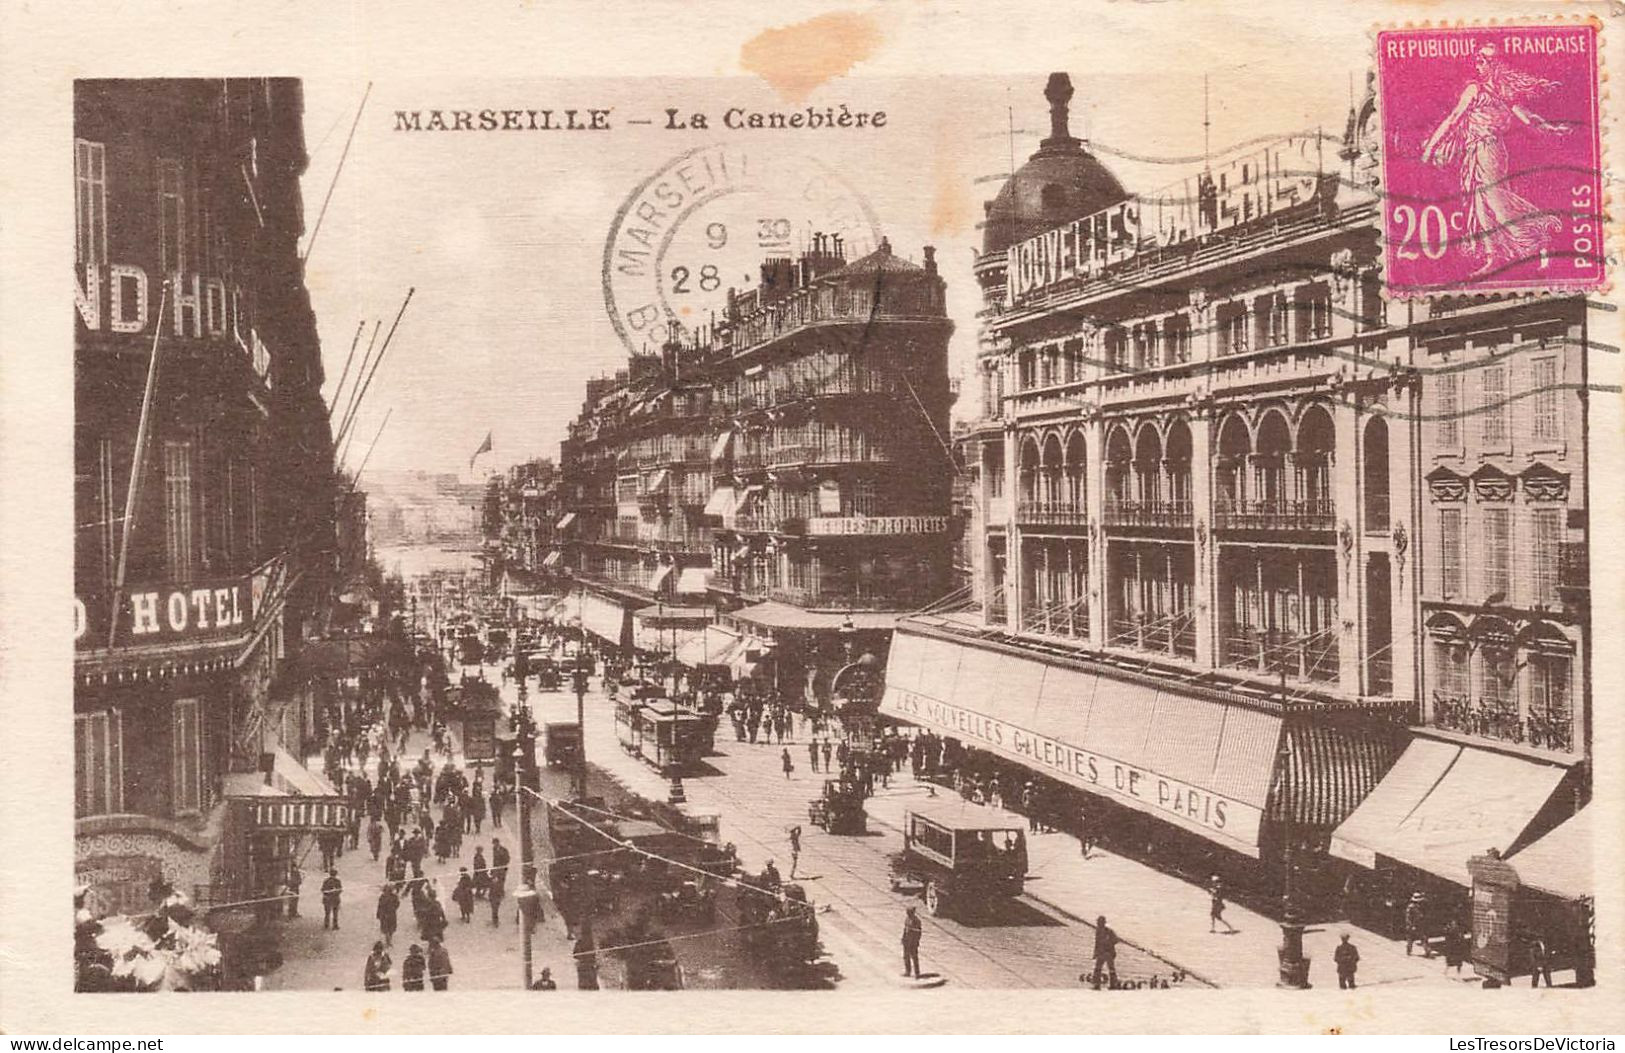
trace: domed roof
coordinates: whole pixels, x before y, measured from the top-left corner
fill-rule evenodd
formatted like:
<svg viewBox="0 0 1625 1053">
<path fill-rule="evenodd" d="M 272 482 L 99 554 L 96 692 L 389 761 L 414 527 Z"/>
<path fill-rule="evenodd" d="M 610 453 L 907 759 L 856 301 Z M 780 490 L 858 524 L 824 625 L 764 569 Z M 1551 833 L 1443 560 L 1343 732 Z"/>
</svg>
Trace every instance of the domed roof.
<svg viewBox="0 0 1625 1053">
<path fill-rule="evenodd" d="M 1074 92 L 1066 73 L 1053 73 L 1044 90 L 1051 109 L 1051 135 L 1041 142 L 1039 150 L 1006 182 L 996 197 L 986 205 L 983 254 L 998 252 L 1032 236 L 1126 200 L 1129 196 L 1115 176 L 1068 131 L 1068 104 Z"/>
</svg>

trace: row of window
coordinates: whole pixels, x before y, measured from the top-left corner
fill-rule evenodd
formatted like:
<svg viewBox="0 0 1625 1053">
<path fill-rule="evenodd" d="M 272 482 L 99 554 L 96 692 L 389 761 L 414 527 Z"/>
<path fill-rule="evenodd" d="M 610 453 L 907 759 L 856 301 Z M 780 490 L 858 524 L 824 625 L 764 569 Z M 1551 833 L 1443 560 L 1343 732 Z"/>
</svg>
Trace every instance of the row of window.
<svg viewBox="0 0 1625 1053">
<path fill-rule="evenodd" d="M 225 269 L 227 258 L 227 233 L 210 208 L 204 205 L 196 167 L 174 158 L 159 158 L 155 163 L 156 210 L 162 274 L 193 273 L 220 275 Z M 110 262 L 108 245 L 108 178 L 105 143 L 75 139 L 76 261 L 82 266 L 102 267 Z"/>
<path fill-rule="evenodd" d="M 1559 606 L 1559 551 L 1566 534 L 1565 507 L 1500 507 L 1472 506 L 1437 509 L 1439 529 L 1437 584 L 1440 598 L 1472 603 L 1492 601 L 1522 606 Z"/>
<path fill-rule="evenodd" d="M 200 463 L 199 439 L 166 439 L 156 445 L 149 464 L 147 513 L 138 509 L 138 516 L 158 514 L 162 522 L 138 522 L 128 567 L 133 572 L 183 583 L 203 574 L 239 571 L 254 562 L 262 551 L 259 477 L 255 464 L 215 443 L 207 447 L 207 464 Z M 104 438 L 76 454 L 77 573 L 83 586 L 113 582 L 124 536 L 125 501 L 131 467 L 129 451 Z M 162 531 L 162 548 L 145 541 Z"/>
<path fill-rule="evenodd" d="M 1527 426 L 1518 433 L 1533 442 L 1557 443 L 1563 439 L 1563 420 L 1560 364 L 1557 355 L 1543 355 L 1518 364 L 1516 371 L 1511 363 L 1490 364 L 1470 372 L 1443 373 L 1427 378 L 1424 386 L 1433 392 L 1432 416 L 1437 446 L 1444 452 L 1458 451 L 1471 439 L 1484 448 L 1505 449 L 1513 438 L 1513 416 L 1522 402 L 1527 408 Z M 1520 397 L 1512 396 L 1514 382 Z"/>
</svg>

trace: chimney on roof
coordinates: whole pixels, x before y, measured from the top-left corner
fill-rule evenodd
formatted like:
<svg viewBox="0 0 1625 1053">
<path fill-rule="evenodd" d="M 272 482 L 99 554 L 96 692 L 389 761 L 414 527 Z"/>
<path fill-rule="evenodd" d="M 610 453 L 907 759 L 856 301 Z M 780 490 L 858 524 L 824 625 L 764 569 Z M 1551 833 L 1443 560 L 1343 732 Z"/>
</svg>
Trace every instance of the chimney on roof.
<svg viewBox="0 0 1625 1053">
<path fill-rule="evenodd" d="M 924 264 L 924 268 L 928 274 L 934 275 L 938 274 L 935 256 L 936 251 L 934 246 L 927 245 L 923 247 Z"/>
<path fill-rule="evenodd" d="M 1058 144 L 1072 140 L 1069 129 L 1069 103 L 1075 93 L 1068 74 L 1064 72 L 1054 72 L 1049 76 L 1044 93 L 1050 104 L 1051 134 L 1045 145 L 1052 141 Z"/>
<path fill-rule="evenodd" d="M 878 252 L 883 256 L 887 256 L 891 255 L 892 249 L 888 238 L 883 235 L 878 248 Z"/>
<path fill-rule="evenodd" d="M 844 258 L 844 254 L 842 240 L 843 240 L 839 234 L 832 235 L 833 255 L 839 258 Z"/>
</svg>

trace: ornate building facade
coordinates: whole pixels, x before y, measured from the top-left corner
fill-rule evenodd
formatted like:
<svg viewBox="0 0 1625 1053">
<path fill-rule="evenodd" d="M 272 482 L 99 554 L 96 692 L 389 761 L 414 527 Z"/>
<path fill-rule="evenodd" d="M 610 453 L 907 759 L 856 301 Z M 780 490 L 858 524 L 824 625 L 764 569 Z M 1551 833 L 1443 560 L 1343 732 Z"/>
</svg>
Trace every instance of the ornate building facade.
<svg viewBox="0 0 1625 1053">
<path fill-rule="evenodd" d="M 1539 749 L 1495 753 L 1494 767 L 1530 791 L 1496 823 L 1463 836 L 1512 851 L 1537 837 L 1580 799 L 1553 790 L 1585 783 L 1580 743 L 1583 630 L 1583 399 L 1573 387 L 1585 355 L 1578 301 L 1519 301 L 1472 307 L 1386 301 L 1381 294 L 1373 109 L 1355 110 L 1342 148 L 1305 135 L 1244 151 L 1152 195 L 1129 195 L 1067 128 L 1071 83 L 1060 73 L 1049 80 L 1052 134 L 990 204 L 976 274 L 985 297 L 977 367 L 980 411 L 961 441 L 972 496 L 973 613 L 912 619 L 898 628 L 917 660 L 893 663 L 883 712 L 925 724 L 1127 809 L 1150 814 L 1250 856 L 1279 862 L 1288 838 L 1311 854 L 1298 865 L 1332 873 L 1328 852 L 1377 869 L 1405 866 L 1404 879 L 1464 881 L 1466 851 L 1402 848 L 1415 831 L 1367 833 L 1355 809 L 1384 795 L 1384 774 L 1434 728 L 1479 747 L 1489 738 Z M 1190 793 L 1225 804 L 1226 831 L 1168 807 Z M 997 686 L 1037 677 L 1034 699 L 1012 711 Z M 1357 833 L 1395 851 L 1348 849 Z M 1518 661 L 1539 667 L 1513 686 Z M 1375 827 L 1404 826 L 1403 817 L 1385 813 Z"/>
</svg>

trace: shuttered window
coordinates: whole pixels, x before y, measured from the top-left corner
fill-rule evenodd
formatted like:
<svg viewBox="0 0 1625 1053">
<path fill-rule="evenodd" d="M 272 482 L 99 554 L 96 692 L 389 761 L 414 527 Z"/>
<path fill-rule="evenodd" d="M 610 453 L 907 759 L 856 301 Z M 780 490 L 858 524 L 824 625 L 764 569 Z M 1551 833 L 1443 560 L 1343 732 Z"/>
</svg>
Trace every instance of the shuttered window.
<svg viewBox="0 0 1625 1053">
<path fill-rule="evenodd" d="M 1463 590 L 1462 572 L 1463 568 L 1463 554 L 1462 511 L 1458 509 L 1445 509 L 1440 511 L 1440 587 L 1442 597 L 1448 599 L 1460 596 Z"/>
<path fill-rule="evenodd" d="M 173 811 L 178 814 L 200 811 L 202 802 L 202 788 L 201 767 L 202 753 L 200 737 L 199 702 L 194 699 L 175 700 L 172 707 L 173 787 Z"/>
</svg>

